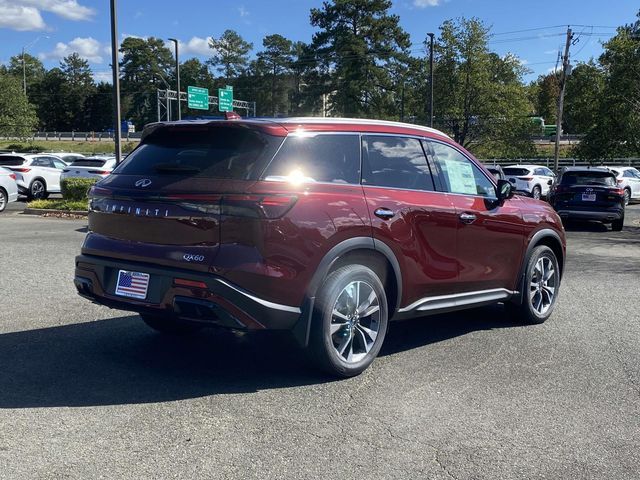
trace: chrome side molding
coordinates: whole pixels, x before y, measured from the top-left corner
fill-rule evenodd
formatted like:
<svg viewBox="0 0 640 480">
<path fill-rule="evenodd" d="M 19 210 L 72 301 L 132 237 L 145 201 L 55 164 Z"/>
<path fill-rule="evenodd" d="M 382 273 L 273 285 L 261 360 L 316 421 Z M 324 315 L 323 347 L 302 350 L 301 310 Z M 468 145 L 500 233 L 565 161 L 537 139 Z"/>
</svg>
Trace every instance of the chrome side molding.
<svg viewBox="0 0 640 480">
<path fill-rule="evenodd" d="M 506 300 L 519 292 L 502 288 L 494 289 L 439 296 L 425 297 L 416 301 L 409 305 L 398 310 L 399 313 L 414 311 L 425 311 L 449 309 L 476 304 L 495 302 Z"/>
</svg>

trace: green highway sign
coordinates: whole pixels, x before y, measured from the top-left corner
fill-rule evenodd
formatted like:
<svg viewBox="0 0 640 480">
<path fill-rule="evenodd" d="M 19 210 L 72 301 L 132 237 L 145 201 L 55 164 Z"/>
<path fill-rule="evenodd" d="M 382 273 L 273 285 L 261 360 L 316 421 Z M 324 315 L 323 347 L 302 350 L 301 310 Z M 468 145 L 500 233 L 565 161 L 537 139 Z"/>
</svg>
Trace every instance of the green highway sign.
<svg viewBox="0 0 640 480">
<path fill-rule="evenodd" d="M 221 87 L 218 91 L 218 104 L 220 112 L 224 112 L 233 111 L 233 90 L 227 88 L 223 89 Z"/>
<path fill-rule="evenodd" d="M 187 96 L 188 100 L 188 108 L 196 109 L 209 110 L 209 103 L 208 99 L 209 95 L 207 88 L 196 87 L 192 86 L 188 86 Z"/>
</svg>

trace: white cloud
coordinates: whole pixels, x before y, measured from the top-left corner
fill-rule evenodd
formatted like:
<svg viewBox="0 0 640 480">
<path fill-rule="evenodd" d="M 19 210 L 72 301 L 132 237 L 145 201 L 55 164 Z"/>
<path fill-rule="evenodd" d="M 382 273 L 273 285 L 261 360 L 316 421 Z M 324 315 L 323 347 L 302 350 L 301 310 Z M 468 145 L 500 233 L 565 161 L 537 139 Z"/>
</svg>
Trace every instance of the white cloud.
<svg viewBox="0 0 640 480">
<path fill-rule="evenodd" d="M 65 19 L 75 21 L 91 19 L 95 14 L 95 10 L 91 8 L 79 4 L 77 0 L 0 0 L 0 28 L 9 28 L 20 31 L 45 29 L 46 25 L 41 15 L 41 11 L 50 12 Z"/>
<path fill-rule="evenodd" d="M 22 5 L 18 5 L 12 2 L 12 4 L 0 0 L 0 28 L 8 28 L 19 31 L 43 30 L 46 26 L 37 8 Z"/>
<path fill-rule="evenodd" d="M 422 8 L 431 7 L 440 5 L 440 0 L 413 0 L 413 4 L 415 7 Z"/>
<path fill-rule="evenodd" d="M 240 6 L 238 9 L 238 11 L 241 17 L 245 17 L 249 15 L 250 13 L 244 6 Z"/>
<path fill-rule="evenodd" d="M 104 70 L 100 71 L 94 71 L 93 74 L 94 81 L 97 83 L 104 82 L 108 83 L 112 83 L 112 72 L 109 70 Z"/>
<path fill-rule="evenodd" d="M 179 43 L 180 53 L 186 55 L 190 54 L 193 55 L 206 56 L 210 56 L 212 52 L 209 46 L 209 42 L 211 39 L 211 37 L 204 38 L 198 37 L 192 37 L 186 44 L 181 42 Z"/>
<path fill-rule="evenodd" d="M 105 51 L 105 47 L 101 45 L 101 43 L 90 37 L 85 38 L 77 37 L 68 43 L 58 42 L 53 51 L 47 53 L 41 54 L 41 57 L 48 59 L 55 59 L 59 60 L 75 52 L 83 58 L 92 63 L 103 63 L 102 53 Z"/>
</svg>

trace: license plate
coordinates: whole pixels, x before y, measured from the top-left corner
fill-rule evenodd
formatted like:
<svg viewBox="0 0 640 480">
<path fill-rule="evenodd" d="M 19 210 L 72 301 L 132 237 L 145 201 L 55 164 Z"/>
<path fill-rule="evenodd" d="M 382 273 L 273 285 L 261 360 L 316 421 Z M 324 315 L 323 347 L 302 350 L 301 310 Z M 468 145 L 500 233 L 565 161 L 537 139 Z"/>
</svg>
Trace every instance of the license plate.
<svg viewBox="0 0 640 480">
<path fill-rule="evenodd" d="M 596 201 L 596 194 L 582 194 L 582 201 Z"/>
<path fill-rule="evenodd" d="M 116 287 L 115 294 L 121 296 L 139 299 L 146 299 L 150 275 L 145 273 L 120 270 L 118 276 Z"/>
</svg>

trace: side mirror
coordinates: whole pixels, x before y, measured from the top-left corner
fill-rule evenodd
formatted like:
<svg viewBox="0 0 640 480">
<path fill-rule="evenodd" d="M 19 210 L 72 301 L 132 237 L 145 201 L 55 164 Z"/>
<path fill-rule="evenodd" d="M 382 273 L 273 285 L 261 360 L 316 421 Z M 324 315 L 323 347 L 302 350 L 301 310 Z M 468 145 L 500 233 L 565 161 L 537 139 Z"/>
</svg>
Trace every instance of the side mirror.
<svg viewBox="0 0 640 480">
<path fill-rule="evenodd" d="M 509 181 L 500 179 L 502 180 L 498 180 L 497 187 L 497 197 L 500 201 L 512 198 L 515 192 L 514 192 L 512 184 Z"/>
</svg>

